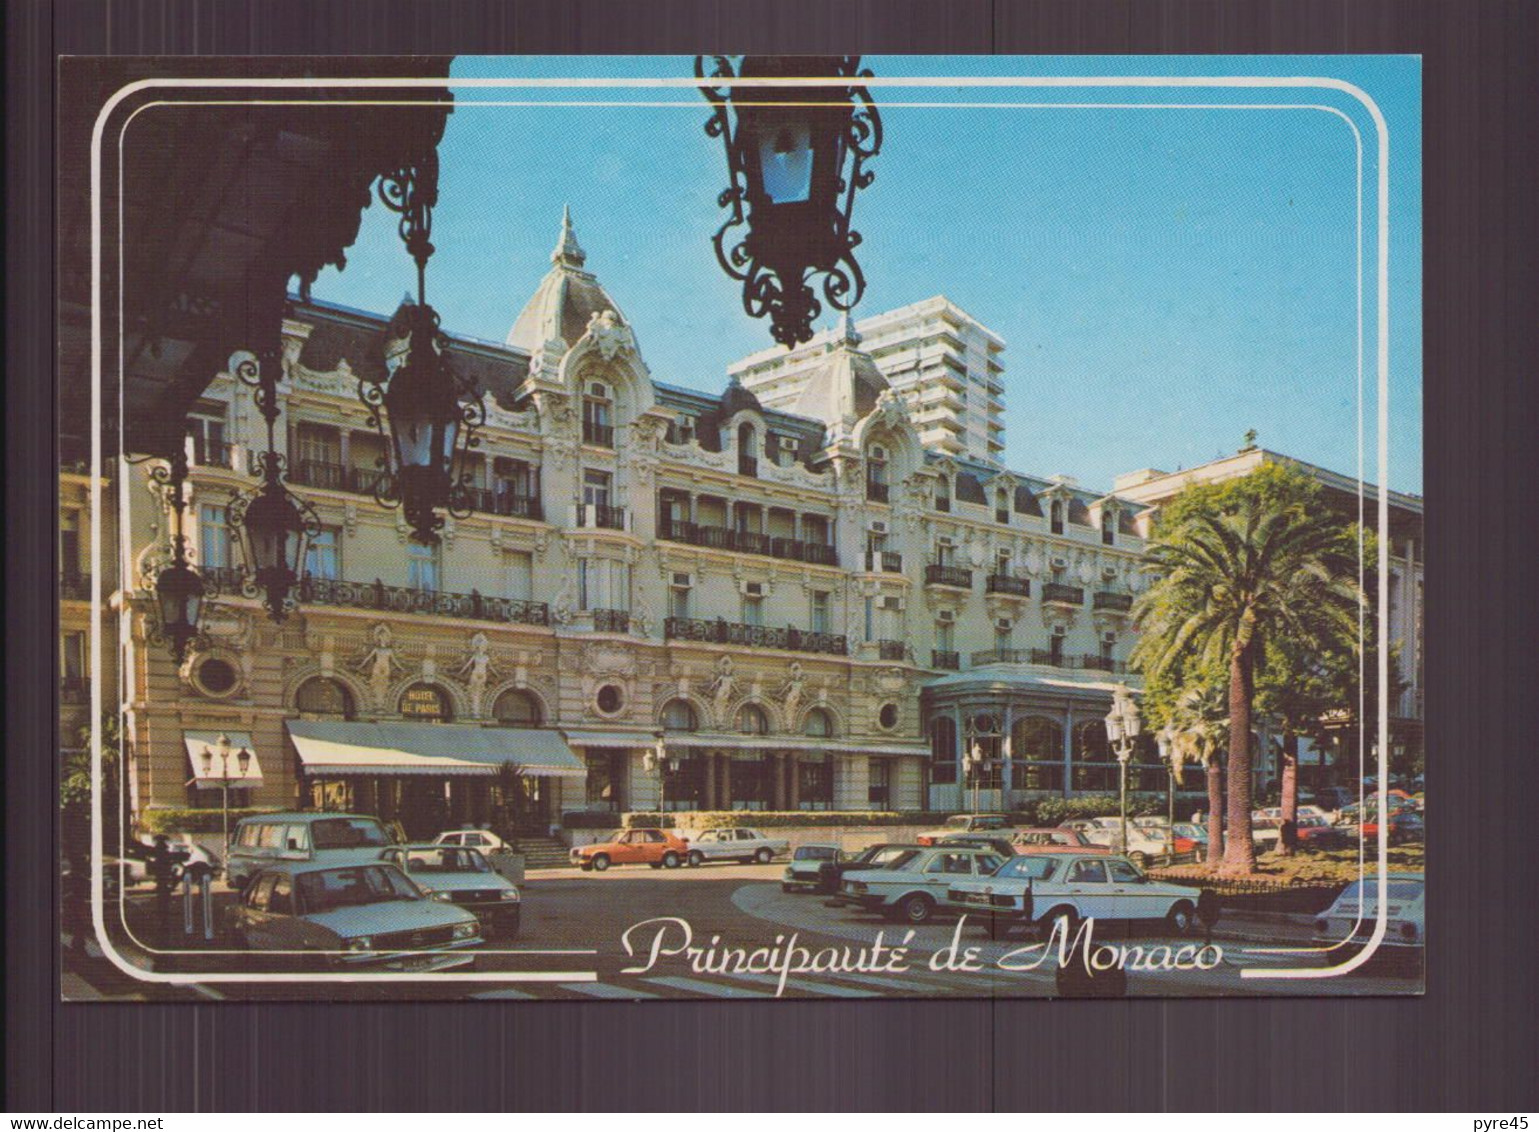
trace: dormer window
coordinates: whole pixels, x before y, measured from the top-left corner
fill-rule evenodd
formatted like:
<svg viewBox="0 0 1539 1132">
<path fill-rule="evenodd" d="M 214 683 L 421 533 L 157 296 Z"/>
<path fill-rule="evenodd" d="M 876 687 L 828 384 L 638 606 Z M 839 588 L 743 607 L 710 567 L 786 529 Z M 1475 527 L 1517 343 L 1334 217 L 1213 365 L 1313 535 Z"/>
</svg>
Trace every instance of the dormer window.
<svg viewBox="0 0 1539 1132">
<path fill-rule="evenodd" d="M 1010 521 L 1010 494 L 1006 488 L 1001 487 L 997 490 L 996 497 L 995 514 L 996 522 L 1006 526 Z"/>
<path fill-rule="evenodd" d="M 745 422 L 739 426 L 737 439 L 738 459 L 738 471 L 741 476 L 757 476 L 758 461 L 755 454 L 757 434 L 756 430 L 752 424 Z"/>
<path fill-rule="evenodd" d="M 1064 533 L 1064 516 L 1065 504 L 1060 500 L 1054 500 L 1050 507 L 1050 529 L 1051 533 L 1060 535 Z"/>
<path fill-rule="evenodd" d="M 613 404 L 610 389 L 602 382 L 593 382 L 586 387 L 583 403 L 583 443 L 609 448 L 614 447 Z"/>
<path fill-rule="evenodd" d="M 935 510 L 942 512 L 950 512 L 952 495 L 950 477 L 943 474 L 937 481 L 934 503 Z"/>
<path fill-rule="evenodd" d="M 1103 507 L 1101 514 L 1101 538 L 1104 545 L 1110 546 L 1115 544 L 1116 513 L 1111 507 Z"/>
<path fill-rule="evenodd" d="M 687 444 L 692 443 L 695 437 L 696 425 L 696 418 L 682 414 L 668 425 L 667 442 L 674 444 Z"/>
</svg>

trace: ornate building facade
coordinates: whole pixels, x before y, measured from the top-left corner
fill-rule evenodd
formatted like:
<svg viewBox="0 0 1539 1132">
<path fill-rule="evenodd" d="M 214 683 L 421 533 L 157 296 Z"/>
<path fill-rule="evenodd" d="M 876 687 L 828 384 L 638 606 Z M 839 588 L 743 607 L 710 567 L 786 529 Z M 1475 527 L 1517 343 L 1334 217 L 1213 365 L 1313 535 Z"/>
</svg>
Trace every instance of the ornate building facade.
<svg viewBox="0 0 1539 1132">
<path fill-rule="evenodd" d="M 413 542 L 400 512 L 373 499 L 383 448 L 356 391 L 359 372 L 382 367 L 386 317 L 295 299 L 284 322 L 280 381 L 290 482 L 321 517 L 293 612 L 277 625 L 241 589 L 227 504 L 254 484 L 254 453 L 266 444 L 250 390 L 225 373 L 209 383 L 191 418 L 188 512 L 195 562 L 222 590 L 205 605 L 206 634 L 180 666 L 152 639 L 152 578 L 168 554 L 167 503 L 145 466 L 126 466 L 120 486 L 122 691 L 132 762 L 132 808 L 220 804 L 219 740 L 252 756 L 231 804 L 352 806 L 403 819 L 412 833 L 513 813 L 519 826 L 544 830 L 579 812 L 698 808 L 904 810 L 1009 804 L 1026 792 L 1106 789 L 1114 784 L 1101 721 L 1124 674 L 1145 522 L 1133 502 L 926 448 L 911 413 L 848 323 L 825 343 L 794 414 L 767 410 L 735 379 L 716 397 L 653 381 L 629 323 L 592 273 L 567 221 L 549 267 L 503 344 L 452 338 L 452 362 L 474 377 L 488 413 L 472 469 L 472 514 L 448 520 L 437 548 Z M 978 745 L 989 762 L 970 777 L 963 756 Z M 662 772 L 647 756 L 662 741 Z"/>
</svg>

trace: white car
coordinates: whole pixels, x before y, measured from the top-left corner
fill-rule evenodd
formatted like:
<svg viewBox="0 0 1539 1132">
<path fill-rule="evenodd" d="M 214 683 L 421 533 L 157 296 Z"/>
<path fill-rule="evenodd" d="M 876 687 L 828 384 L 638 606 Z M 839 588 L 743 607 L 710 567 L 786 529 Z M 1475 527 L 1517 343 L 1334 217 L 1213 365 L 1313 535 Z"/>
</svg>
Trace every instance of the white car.
<svg viewBox="0 0 1539 1132">
<path fill-rule="evenodd" d="M 771 838 L 752 828 L 737 827 L 704 830 L 690 842 L 687 864 L 698 865 L 706 861 L 739 861 L 764 864 L 789 851 L 789 842 L 783 838 Z"/>
<path fill-rule="evenodd" d="M 498 835 L 486 830 L 455 830 L 441 833 L 434 839 L 433 844 L 463 847 L 477 849 L 486 854 L 502 851 L 511 851 L 513 847 Z"/>
<path fill-rule="evenodd" d="M 1012 823 L 1007 814 L 960 814 L 948 818 L 943 827 L 919 833 L 916 839 L 919 845 L 933 845 L 948 837 L 964 834 L 1008 833 L 1012 831 Z"/>
<path fill-rule="evenodd" d="M 1331 966 L 1344 961 L 1352 952 L 1336 946 L 1347 940 L 1364 944 L 1374 932 L 1377 918 L 1379 879 L 1371 876 L 1348 885 L 1331 907 L 1314 921 L 1313 945 L 1333 949 L 1321 953 L 1321 962 Z M 1386 932 L 1379 946 L 1381 954 L 1416 961 L 1420 959 L 1425 937 L 1425 879 L 1422 873 L 1397 873 L 1388 875 L 1385 910 Z"/>
<path fill-rule="evenodd" d="M 383 851 L 381 859 L 399 867 L 420 887 L 432 894 L 445 893 L 449 901 L 476 914 L 488 938 L 495 934 L 510 939 L 518 934 L 521 917 L 521 895 L 518 887 L 495 871 L 481 850 L 442 843 L 435 844 L 394 846 Z"/>
<path fill-rule="evenodd" d="M 823 873 L 824 864 L 837 864 L 843 857 L 838 846 L 831 844 L 804 844 L 795 849 L 783 874 L 782 891 L 791 892 L 807 889 L 815 891 L 824 886 Z"/>
<path fill-rule="evenodd" d="M 1084 837 L 1093 844 L 1107 847 L 1116 852 L 1124 852 L 1136 865 L 1143 866 L 1150 858 L 1166 854 L 1167 846 L 1164 830 L 1159 828 L 1135 825 L 1133 819 L 1128 820 L 1128 845 L 1122 845 L 1120 818 L 1097 818 L 1092 828 L 1084 831 Z"/>
<path fill-rule="evenodd" d="M 934 846 L 906 849 L 897 854 L 884 867 L 849 872 L 843 876 L 837 901 L 876 911 L 911 924 L 927 923 L 944 903 L 948 889 L 956 883 L 990 875 L 1004 862 L 1004 858 L 990 850 L 965 847 Z"/>
<path fill-rule="evenodd" d="M 1015 925 L 1036 924 L 1045 935 L 1061 922 L 1071 935 L 1080 921 L 1089 919 L 1129 921 L 1164 920 L 1171 933 L 1185 937 L 1195 931 L 1200 892 L 1194 888 L 1150 880 L 1127 858 L 1065 854 L 1027 854 L 1012 858 L 987 879 L 959 880 L 947 889 L 946 904 L 953 909 L 989 913 L 984 926 L 999 938 Z"/>
</svg>

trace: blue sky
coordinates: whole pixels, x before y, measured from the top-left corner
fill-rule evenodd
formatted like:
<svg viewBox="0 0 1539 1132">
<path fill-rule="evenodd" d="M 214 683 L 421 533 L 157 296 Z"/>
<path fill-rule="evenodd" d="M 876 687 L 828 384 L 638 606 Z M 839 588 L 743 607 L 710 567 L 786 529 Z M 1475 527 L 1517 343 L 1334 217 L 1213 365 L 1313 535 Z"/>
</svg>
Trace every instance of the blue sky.
<svg viewBox="0 0 1539 1132">
<path fill-rule="evenodd" d="M 1107 488 L 1117 473 L 1151 466 L 1174 471 L 1233 451 L 1252 427 L 1263 445 L 1351 474 L 1358 468 L 1357 173 L 1350 118 L 1364 134 L 1365 465 L 1374 470 L 1374 140 L 1369 114 L 1345 93 L 1317 90 L 963 88 L 941 85 L 878 90 L 887 135 L 872 187 L 858 196 L 854 215 L 868 287 L 857 318 L 943 293 L 1006 339 L 1007 464 L 1030 474 L 1071 473 L 1088 487 Z M 450 330 L 500 342 L 546 268 L 566 203 L 593 270 L 631 322 L 656 380 L 720 391 L 729 362 L 772 345 L 766 321 L 748 319 L 710 247 L 726 172 L 720 142 L 703 134 L 707 105 L 693 89 L 460 90 L 445 133 L 428 294 Z M 1420 64 L 1414 57 L 866 57 L 876 76 L 1306 76 L 1342 79 L 1363 88 L 1383 110 L 1390 137 L 1391 487 L 1421 492 Z M 326 271 L 314 286 L 315 297 L 388 313 L 413 280 L 390 213 L 371 207 L 344 272 Z M 692 74 L 690 57 L 460 57 L 452 77 L 683 77 Z M 492 99 L 623 101 L 623 106 L 472 107 Z M 1172 102 L 1263 105 L 1269 109 L 1155 109 Z M 1134 108 L 1071 107 L 1089 103 L 1136 103 Z"/>
</svg>

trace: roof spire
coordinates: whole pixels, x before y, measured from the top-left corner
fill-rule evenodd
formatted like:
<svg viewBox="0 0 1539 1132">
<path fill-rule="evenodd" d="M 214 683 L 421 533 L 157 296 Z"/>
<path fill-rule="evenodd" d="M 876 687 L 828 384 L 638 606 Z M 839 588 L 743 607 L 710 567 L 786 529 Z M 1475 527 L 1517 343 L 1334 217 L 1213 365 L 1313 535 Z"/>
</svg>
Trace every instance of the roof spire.
<svg viewBox="0 0 1539 1132">
<path fill-rule="evenodd" d="M 557 244 L 551 255 L 551 262 L 558 264 L 564 264 L 580 268 L 585 262 L 585 253 L 578 243 L 572 225 L 569 206 L 564 203 L 561 234 Z"/>
<path fill-rule="evenodd" d="M 857 346 L 862 342 L 862 337 L 856 329 L 850 312 L 846 310 L 842 315 L 837 332 L 838 341 L 851 346 Z"/>
</svg>

